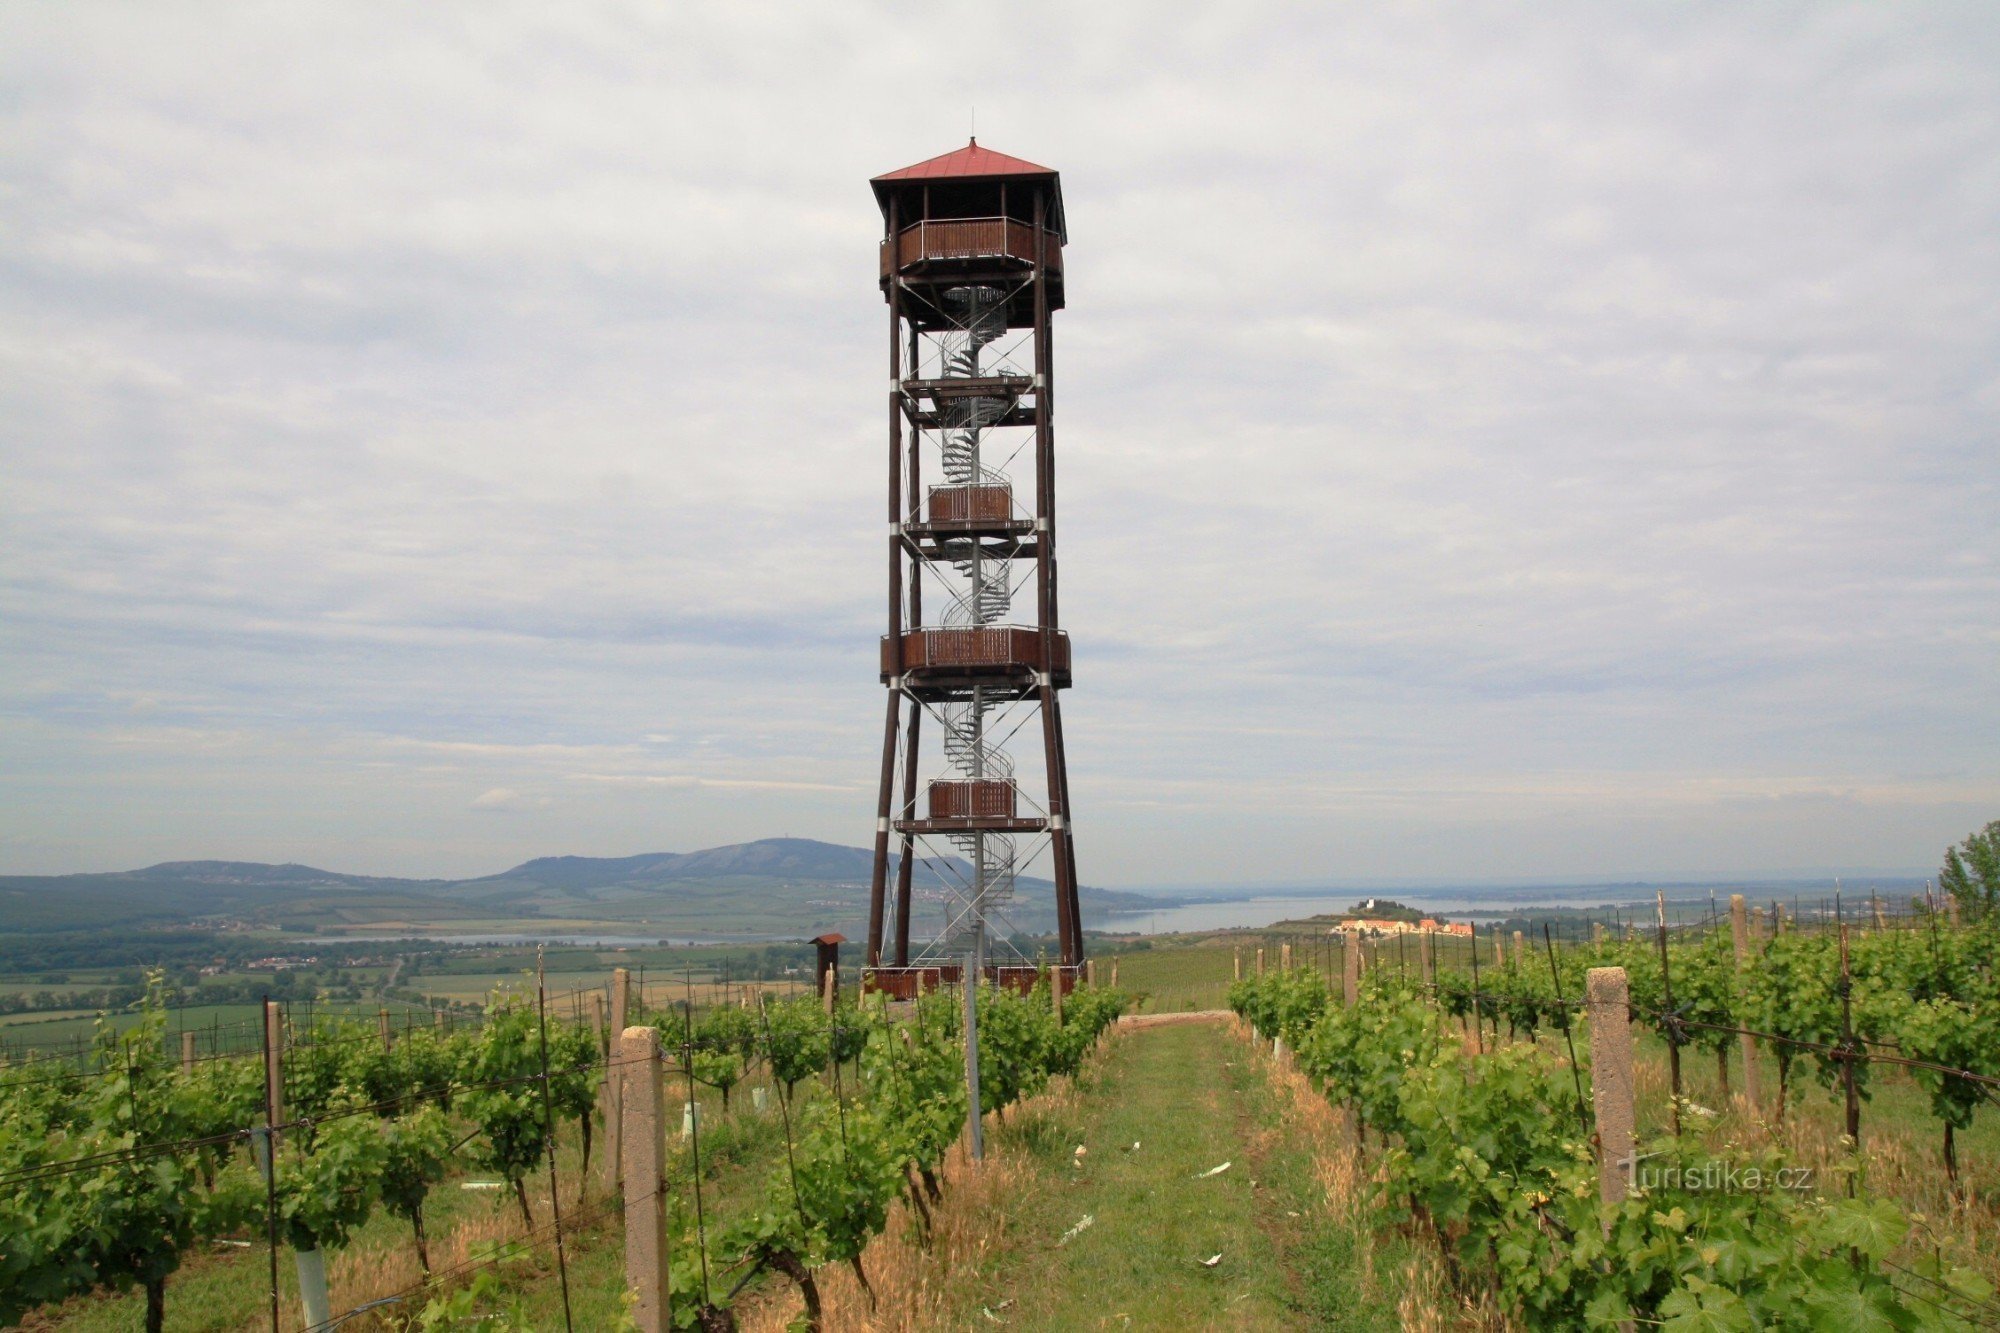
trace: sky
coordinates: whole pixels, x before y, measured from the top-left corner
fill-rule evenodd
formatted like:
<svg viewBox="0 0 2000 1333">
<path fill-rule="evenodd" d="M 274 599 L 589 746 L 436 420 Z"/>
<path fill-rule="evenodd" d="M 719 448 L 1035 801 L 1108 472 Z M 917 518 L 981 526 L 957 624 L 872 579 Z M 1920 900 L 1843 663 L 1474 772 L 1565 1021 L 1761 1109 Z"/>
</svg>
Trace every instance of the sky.
<svg viewBox="0 0 2000 1333">
<path fill-rule="evenodd" d="M 213 856 L 402 875 L 484 875 L 537 855 L 681 851 L 775 835 L 867 843 L 880 753 L 884 334 L 869 176 L 979 140 L 1063 172 L 1068 308 L 1056 317 L 1064 615 L 1077 663 L 1065 709 L 1081 877 L 1103 886 L 1408 878 L 1724 876 L 1803 867 L 1924 868 L 2000 806 L 2000 11 L 1987 4 L 1178 5 L 110 4 L 0 8 L 0 872 L 53 874 Z"/>
</svg>

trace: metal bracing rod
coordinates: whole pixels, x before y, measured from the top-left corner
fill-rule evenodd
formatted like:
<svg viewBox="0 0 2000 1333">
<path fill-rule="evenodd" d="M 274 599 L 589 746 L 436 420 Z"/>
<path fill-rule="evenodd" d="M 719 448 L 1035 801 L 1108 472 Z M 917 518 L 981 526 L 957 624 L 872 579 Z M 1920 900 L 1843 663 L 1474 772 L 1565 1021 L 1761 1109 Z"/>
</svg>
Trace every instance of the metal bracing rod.
<svg viewBox="0 0 2000 1333">
<path fill-rule="evenodd" d="M 1039 685 L 1031 683 L 1010 688 L 1007 693 L 994 696 L 995 706 L 1010 706 L 1032 697 L 1038 697 Z M 924 700 L 906 683 L 899 690 L 913 705 L 925 709 L 942 727 L 944 723 L 943 704 Z"/>
<path fill-rule="evenodd" d="M 1002 697 L 989 699 L 988 714 L 997 714 L 987 723 L 1005 722 L 1018 705 L 1033 699 L 1039 708 L 1040 695 L 1038 686 L 1026 686 Z M 955 723 L 951 715 L 944 711 L 944 706 L 927 703 L 906 687 L 903 691 L 910 699 L 914 708 L 931 713 L 948 739 Z M 1001 748 L 1025 726 L 1030 715 L 1024 710 L 999 740 L 989 742 L 988 747 L 991 756 L 1006 761 L 1010 772 L 1013 765 Z"/>
<path fill-rule="evenodd" d="M 964 285 L 964 280 L 954 277 L 943 277 L 918 283 L 901 278 L 895 285 L 917 297 L 928 310 L 938 317 L 938 327 L 919 330 L 922 334 L 935 340 L 964 330 L 965 324 L 938 297 L 954 286 Z M 1000 276 L 981 279 L 980 285 L 991 287 L 1001 292 L 1003 308 L 1031 286 L 1035 276 L 1030 273 L 1017 277 Z M 920 323 L 914 317 L 912 323 Z"/>
<path fill-rule="evenodd" d="M 992 891 L 987 892 L 988 901 L 983 913 L 974 909 L 979 890 L 973 881 L 959 871 L 951 858 L 928 853 L 921 857 L 934 883 L 945 892 L 943 929 L 918 955 L 914 963 L 921 965 L 947 960 L 962 950 L 970 929 L 982 918 L 989 928 L 988 946 L 1004 946 L 1013 957 L 1025 963 L 1027 959 L 1011 941 L 1011 935 L 1022 933 Z M 1039 835 L 1032 839 L 1032 850 L 1023 864 L 1034 864 L 1049 839 Z M 918 839 L 927 847 L 934 839 L 934 835 Z M 967 861 L 968 872 L 974 863 Z M 988 839 L 1000 837 L 989 833 Z"/>
<path fill-rule="evenodd" d="M 949 580 L 952 575 L 939 566 L 951 565 L 955 574 L 956 560 L 948 555 L 944 558 L 932 558 L 911 538 L 904 534 L 902 538 L 902 549 L 912 556 L 912 563 L 919 567 L 912 575 L 913 579 L 927 572 L 942 593 L 949 599 L 960 600 L 962 595 Z M 1022 537 L 1015 537 L 987 547 L 983 558 L 1009 573 L 1009 605 L 1013 598 L 1034 574 L 1032 570 L 1013 571 L 1010 567 L 1026 558 L 1020 552 L 1029 539 Z M 939 544 L 947 552 L 955 542 L 950 538 Z"/>
</svg>

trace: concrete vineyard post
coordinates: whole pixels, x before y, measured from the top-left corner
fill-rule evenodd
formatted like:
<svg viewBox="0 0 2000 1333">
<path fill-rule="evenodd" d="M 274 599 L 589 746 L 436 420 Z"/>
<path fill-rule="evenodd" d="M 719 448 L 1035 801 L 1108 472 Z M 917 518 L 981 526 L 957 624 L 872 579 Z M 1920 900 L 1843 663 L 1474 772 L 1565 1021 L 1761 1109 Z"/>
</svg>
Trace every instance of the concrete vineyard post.
<svg viewBox="0 0 2000 1333">
<path fill-rule="evenodd" d="M 604 1163 L 608 1187 L 617 1189 L 622 1181 L 623 1113 L 624 1082 L 619 1078 L 615 1058 L 605 1071 L 604 1089 L 606 1096 L 605 1122 L 607 1142 L 605 1146 Z M 619 1045 L 626 1028 L 629 1009 L 630 971 L 624 968 L 617 968 L 612 971 L 610 1004 L 611 1012 L 611 1032 L 620 1034 Z"/>
<path fill-rule="evenodd" d="M 378 1030 L 384 1052 L 388 1053 L 392 1048 L 392 1036 L 391 1017 L 388 1008 L 379 1008 L 378 1013 Z"/>
<path fill-rule="evenodd" d="M 616 1048 L 618 1101 L 621 1109 L 620 1125 L 624 1148 L 621 1179 L 624 1191 L 625 1269 L 627 1286 L 636 1298 L 631 1312 L 639 1333 L 664 1333 L 670 1327 L 667 1311 L 668 1285 L 667 1223 L 664 1175 L 664 1141 L 661 1130 L 663 1097 L 658 1030 L 647 1026 L 622 1029 Z"/>
<path fill-rule="evenodd" d="M 1628 1013 L 1629 991 L 1627 974 L 1622 967 L 1590 968 L 1586 983 L 1586 1011 L 1589 1027 L 1592 1081 L 1601 1202 L 1620 1203 L 1626 1198 L 1635 1127 L 1632 1045 Z"/>
<path fill-rule="evenodd" d="M 182 1071 L 184 1075 L 192 1075 L 196 1062 L 196 1033 L 192 1031 L 183 1031 L 181 1049 Z"/>
<path fill-rule="evenodd" d="M 1096 964 L 1095 959 L 1087 960 L 1084 965 L 1086 986 L 1094 990 L 1097 984 L 1096 975 Z"/>
<path fill-rule="evenodd" d="M 1342 946 L 1343 980 L 1343 1002 L 1351 1008 L 1357 1003 L 1361 970 L 1361 958 L 1357 940 L 1344 939 Z"/>
<path fill-rule="evenodd" d="M 1264 975 L 1265 969 L 1265 950 L 1261 947 L 1256 950 L 1255 963 L 1256 975 L 1260 978 Z"/>
<path fill-rule="evenodd" d="M 1280 970 L 1289 973 L 1292 969 L 1292 946 L 1288 941 L 1280 945 Z"/>
<path fill-rule="evenodd" d="M 1494 948 L 1494 963 L 1496 967 L 1505 967 L 1505 953 L 1502 934 L 1496 929 L 1493 934 Z"/>
<path fill-rule="evenodd" d="M 1434 938 L 1432 933 L 1427 931 L 1420 938 L 1419 944 L 1421 981 L 1427 987 L 1435 984 Z"/>
<path fill-rule="evenodd" d="M 1111 968 L 1110 985 L 1113 990 L 1119 989 L 1119 965 L 1118 960 L 1113 959 L 1111 963 Z"/>
<path fill-rule="evenodd" d="M 1735 968 L 1739 978 L 1749 964 L 1750 938 L 1746 901 L 1742 894 L 1731 894 L 1730 906 Z M 1739 1035 L 1742 1070 L 1742 1089 L 1746 1106 L 1754 1115 L 1761 1100 L 1756 1059 L 1756 1042 L 1747 1032 Z"/>
<path fill-rule="evenodd" d="M 1513 946 L 1513 952 L 1517 967 L 1521 966 L 1524 950 L 1524 933 L 1520 930 L 1512 931 Z"/>
<path fill-rule="evenodd" d="M 1240 948 L 1233 950 L 1232 957 L 1232 982 L 1238 982 L 1242 981 L 1242 957 Z"/>
</svg>

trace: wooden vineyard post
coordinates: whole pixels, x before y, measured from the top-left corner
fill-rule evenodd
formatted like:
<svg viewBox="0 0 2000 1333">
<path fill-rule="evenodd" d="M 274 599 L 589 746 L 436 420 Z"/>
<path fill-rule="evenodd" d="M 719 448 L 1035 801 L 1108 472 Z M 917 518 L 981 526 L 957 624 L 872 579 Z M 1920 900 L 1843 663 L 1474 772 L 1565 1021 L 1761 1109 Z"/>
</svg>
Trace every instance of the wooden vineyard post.
<svg viewBox="0 0 2000 1333">
<path fill-rule="evenodd" d="M 1063 1027 L 1063 1003 L 1064 977 L 1062 969 L 1058 966 L 1049 973 L 1053 1020 L 1057 1028 Z"/>
<path fill-rule="evenodd" d="M 1088 959 L 1084 964 L 1086 986 L 1094 990 L 1097 984 L 1096 975 L 1096 964 L 1094 959 Z"/>
<path fill-rule="evenodd" d="M 837 1003 L 837 974 L 831 967 L 822 974 L 822 1002 L 825 1013 L 830 1016 L 834 1014 Z"/>
<path fill-rule="evenodd" d="M 1292 946 L 1288 941 L 1280 945 L 1280 966 L 1282 971 L 1289 973 L 1292 969 Z"/>
<path fill-rule="evenodd" d="M 1114 958 L 1111 963 L 1110 987 L 1114 990 L 1118 989 L 1119 985 L 1119 965 L 1118 960 Z"/>
<path fill-rule="evenodd" d="M 604 1157 L 608 1188 L 617 1189 L 622 1184 L 623 1106 L 624 1082 L 618 1077 L 616 1057 L 605 1070 L 604 1089 L 606 1096 L 605 1124 L 607 1140 Z M 619 1036 L 614 1045 L 614 1057 L 622 1043 L 629 1007 L 630 971 L 624 968 L 614 968 L 611 982 L 611 1031 Z"/>
<path fill-rule="evenodd" d="M 1434 937 L 1432 932 L 1426 932 L 1420 938 L 1419 946 L 1420 960 L 1420 974 L 1423 985 L 1431 988 L 1435 983 Z"/>
<path fill-rule="evenodd" d="M 1840 1045 L 1842 1076 L 1845 1110 L 1845 1132 L 1851 1151 L 1859 1156 L 1860 1108 L 1854 1065 L 1860 1049 L 1853 1032 L 1851 1010 L 1852 983 L 1849 964 L 1848 927 L 1843 920 L 1837 925 L 1840 969 L 1839 994 L 1841 1005 L 1842 1037 Z M 1847 1179 L 1848 1197 L 1855 1197 L 1856 1177 L 1850 1172 Z"/>
<path fill-rule="evenodd" d="M 1595 1121 L 1600 1201 L 1620 1204 L 1627 1194 L 1634 1142 L 1635 1117 L 1628 977 L 1622 967 L 1590 968 L 1586 983 L 1586 1001 L 1592 1069 L 1592 1096 Z"/>
<path fill-rule="evenodd" d="M 1242 978 L 1242 956 L 1240 948 L 1233 950 L 1232 961 L 1232 982 L 1240 982 Z"/>
<path fill-rule="evenodd" d="M 1264 975 L 1265 969 L 1265 950 L 1261 947 L 1256 950 L 1255 960 L 1256 970 L 1256 975 L 1260 978 Z"/>
<path fill-rule="evenodd" d="M 385 1053 L 391 1051 L 393 1042 L 390 1011 L 385 1007 L 378 1009 L 378 1030 L 382 1046 Z"/>
<path fill-rule="evenodd" d="M 193 1074 L 196 1062 L 196 1046 L 197 1034 L 191 1030 L 182 1032 L 181 1052 L 182 1070 L 184 1076 Z"/>
<path fill-rule="evenodd" d="M 663 1099 L 658 1030 L 650 1027 L 623 1028 L 615 1050 L 624 1147 L 622 1183 L 624 1188 L 625 1266 L 627 1286 L 636 1298 L 631 1310 L 639 1333 L 663 1333 L 671 1327 L 667 1309 L 668 1288 L 667 1217 L 664 1177 L 664 1142 L 661 1129 Z"/>
<path fill-rule="evenodd" d="M 1742 975 L 1749 963 L 1750 934 L 1745 897 L 1741 894 L 1731 894 L 1730 906 L 1735 966 L 1740 988 Z M 1747 1032 L 1739 1035 L 1742 1069 L 1742 1089 L 1746 1107 L 1754 1116 L 1761 1101 L 1756 1054 L 1755 1040 Z"/>
<path fill-rule="evenodd" d="M 1517 967 L 1522 966 L 1522 957 L 1524 950 L 1524 932 L 1516 929 L 1512 932 L 1513 946 L 1513 954 L 1515 958 Z"/>
<path fill-rule="evenodd" d="M 1657 942 L 1661 973 L 1663 1007 L 1669 1018 L 1666 1035 L 1668 1044 L 1671 1123 L 1672 1132 L 1677 1139 L 1681 1136 L 1683 1092 L 1680 1059 L 1681 1030 L 1677 1021 L 1671 978 L 1667 926 L 1663 891 L 1656 891 L 1657 919 Z"/>
<path fill-rule="evenodd" d="M 1494 966 L 1499 967 L 1505 967 L 1505 952 L 1502 933 L 1497 929 L 1493 932 L 1494 948 Z"/>
<path fill-rule="evenodd" d="M 282 1121 L 283 1103 L 282 1050 L 282 1023 L 279 1008 L 267 996 L 263 1001 L 263 1029 L 262 1038 L 265 1069 L 265 1102 L 266 1118 L 261 1139 L 261 1168 L 265 1183 L 270 1313 L 273 1333 L 280 1330 L 280 1292 L 278 1272 L 279 1235 L 276 1182 L 277 1127 Z"/>
<path fill-rule="evenodd" d="M 1483 1019 L 1479 975 L 1479 958 L 1476 929 L 1476 923 L 1471 923 L 1470 930 L 1471 1016 L 1477 1052 L 1481 1055 L 1485 1054 Z"/>
<path fill-rule="evenodd" d="M 1344 939 L 1342 950 L 1343 974 L 1342 987 L 1343 1003 L 1349 1007 L 1357 1005 L 1361 972 L 1361 958 L 1357 940 Z"/>
</svg>

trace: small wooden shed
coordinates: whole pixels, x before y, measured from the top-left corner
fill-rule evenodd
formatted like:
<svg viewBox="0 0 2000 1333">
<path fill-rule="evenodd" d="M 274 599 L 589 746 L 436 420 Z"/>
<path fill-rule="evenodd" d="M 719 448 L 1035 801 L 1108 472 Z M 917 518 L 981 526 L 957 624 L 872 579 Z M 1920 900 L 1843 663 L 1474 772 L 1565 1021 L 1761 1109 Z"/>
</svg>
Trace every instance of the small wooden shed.
<svg viewBox="0 0 2000 1333">
<path fill-rule="evenodd" d="M 838 984 L 839 946 L 846 941 L 846 936 L 836 932 L 828 932 L 815 937 L 811 942 L 817 947 L 817 959 L 815 971 L 816 993 L 823 995 L 826 990 L 826 979 L 829 973 L 833 975 L 836 988 Z"/>
</svg>

